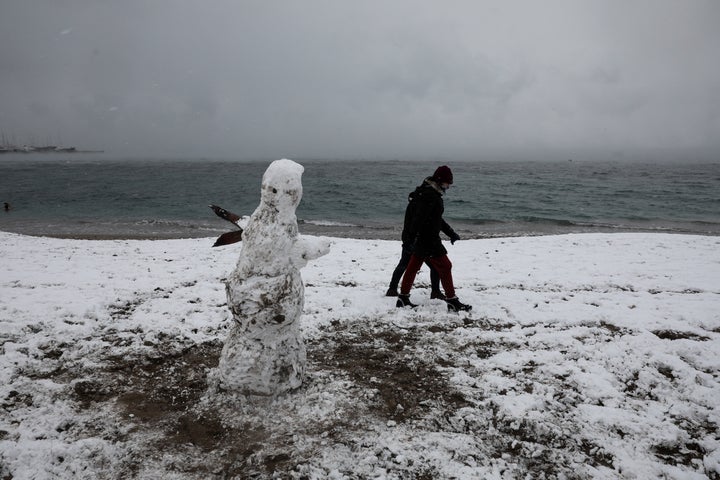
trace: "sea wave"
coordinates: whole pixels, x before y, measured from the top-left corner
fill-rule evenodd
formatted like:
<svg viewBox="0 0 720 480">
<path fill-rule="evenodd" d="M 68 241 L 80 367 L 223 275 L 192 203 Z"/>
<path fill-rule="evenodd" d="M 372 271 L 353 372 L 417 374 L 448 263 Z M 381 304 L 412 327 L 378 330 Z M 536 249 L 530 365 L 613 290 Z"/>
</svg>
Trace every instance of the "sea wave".
<svg viewBox="0 0 720 480">
<path fill-rule="evenodd" d="M 116 225 L 131 224 L 140 227 L 177 228 L 196 230 L 224 231 L 231 227 L 224 228 L 228 224 L 221 223 L 216 226 L 208 222 L 205 223 L 192 220 L 162 219 L 143 219 L 127 222 L 122 221 L 112 222 L 107 222 L 112 225 Z"/>
<path fill-rule="evenodd" d="M 561 219 L 548 217 L 532 216 L 522 216 L 517 218 L 521 222 L 525 222 L 533 224 L 536 223 L 553 225 L 562 226 L 575 226 L 578 224 L 571 220 L 565 219 Z"/>
<path fill-rule="evenodd" d="M 364 226 L 357 224 L 326 220 L 299 220 L 298 223 L 301 224 L 305 224 L 318 226 L 329 227 L 350 227 L 361 228 Z"/>
</svg>

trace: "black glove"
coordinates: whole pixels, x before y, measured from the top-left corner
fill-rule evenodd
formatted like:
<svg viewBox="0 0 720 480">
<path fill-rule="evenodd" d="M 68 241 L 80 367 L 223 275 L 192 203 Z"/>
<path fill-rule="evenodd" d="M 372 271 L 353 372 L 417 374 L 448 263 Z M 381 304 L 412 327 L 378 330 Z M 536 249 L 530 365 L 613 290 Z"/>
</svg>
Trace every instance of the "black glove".
<svg viewBox="0 0 720 480">
<path fill-rule="evenodd" d="M 454 232 L 453 231 L 451 236 L 450 234 L 450 240 L 453 246 L 456 241 L 460 240 L 460 236 L 456 233 Z"/>
</svg>

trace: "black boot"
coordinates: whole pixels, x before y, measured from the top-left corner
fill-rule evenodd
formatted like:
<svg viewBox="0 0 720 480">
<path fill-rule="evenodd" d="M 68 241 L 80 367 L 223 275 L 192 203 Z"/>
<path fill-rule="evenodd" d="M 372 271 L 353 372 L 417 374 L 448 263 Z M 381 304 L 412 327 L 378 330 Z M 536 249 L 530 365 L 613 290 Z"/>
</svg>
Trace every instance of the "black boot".
<svg viewBox="0 0 720 480">
<path fill-rule="evenodd" d="M 446 296 L 438 289 L 438 290 L 433 289 L 432 291 L 431 289 L 431 294 L 430 298 L 433 299 L 446 300 Z"/>
<path fill-rule="evenodd" d="M 406 295 L 400 294 L 396 303 L 396 307 L 398 308 L 402 308 L 407 307 L 414 308 L 418 305 L 411 303 L 409 296 L 410 295 Z"/>
<path fill-rule="evenodd" d="M 398 292 L 396 288 L 390 287 L 387 291 L 385 295 L 385 296 L 390 297 L 396 297 L 398 296 Z"/>
<path fill-rule="evenodd" d="M 449 312 L 470 311 L 472 308 L 472 306 L 461 303 L 457 297 L 453 297 L 445 300 L 447 304 L 448 310 Z"/>
</svg>

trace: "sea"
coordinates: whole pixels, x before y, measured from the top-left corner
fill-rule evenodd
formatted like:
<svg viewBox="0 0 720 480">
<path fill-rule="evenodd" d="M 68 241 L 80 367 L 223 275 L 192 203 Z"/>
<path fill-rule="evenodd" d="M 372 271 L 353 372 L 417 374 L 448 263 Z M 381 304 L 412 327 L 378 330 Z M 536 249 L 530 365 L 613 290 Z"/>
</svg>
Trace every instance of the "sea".
<svg viewBox="0 0 720 480">
<path fill-rule="evenodd" d="M 653 232 L 720 235 L 720 163 L 601 161 L 430 161 L 328 160 L 296 160 L 304 166 L 303 198 L 296 212 L 301 233 L 367 239 L 399 239 L 408 194 L 440 165 L 447 164 L 453 170 L 455 182 L 445 195 L 445 220 L 464 238 L 542 235 L 585 232 Z M 0 156 L 0 200 L 10 208 L 0 214 L 0 230 L 30 235 L 69 238 L 109 239 L 214 237 L 235 228 L 215 215 L 208 205 L 215 204 L 240 215 L 251 215 L 259 203 L 261 178 L 270 160 L 245 161 L 200 159 L 113 159 L 101 154 Z"/>
</svg>

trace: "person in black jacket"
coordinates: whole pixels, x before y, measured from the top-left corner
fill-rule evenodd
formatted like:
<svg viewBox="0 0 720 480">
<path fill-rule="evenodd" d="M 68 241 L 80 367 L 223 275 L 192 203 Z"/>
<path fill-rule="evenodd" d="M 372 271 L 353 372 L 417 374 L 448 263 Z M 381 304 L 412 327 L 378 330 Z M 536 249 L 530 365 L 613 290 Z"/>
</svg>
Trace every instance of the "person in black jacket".
<svg viewBox="0 0 720 480">
<path fill-rule="evenodd" d="M 392 275 L 388 290 L 387 289 L 386 296 L 398 297 L 398 293 L 397 288 L 411 258 L 414 238 L 411 238 L 409 224 L 417 204 L 416 199 L 418 191 L 414 191 L 409 194 L 405 215 L 404 227 L 401 234 L 402 246 L 402 250 L 401 257 Z M 445 300 L 445 296 L 440 289 L 440 278 L 438 273 L 429 262 L 425 261 L 430 270 L 431 294 L 430 299 L 438 299 Z M 446 224 L 448 230 L 443 230 L 451 239 L 452 244 L 460 237 Z"/>
<path fill-rule="evenodd" d="M 451 271 L 453 266 L 447 255 L 447 251 L 443 245 L 439 235 L 442 230 L 450 237 L 452 244 L 460 238 L 443 219 L 444 208 L 443 195 L 453 182 L 453 176 L 449 167 L 442 166 L 437 168 L 433 175 L 425 179 L 423 183 L 411 194 L 412 199 L 407 208 L 403 233 L 403 242 L 410 244 L 412 253 L 402 279 L 400 292 L 397 302 L 397 308 L 408 306 L 414 307 L 409 298 L 410 291 L 418 271 L 425 261 L 437 271 L 444 290 L 449 311 L 468 311 L 473 307 L 461 303 L 455 295 L 454 285 Z"/>
</svg>

